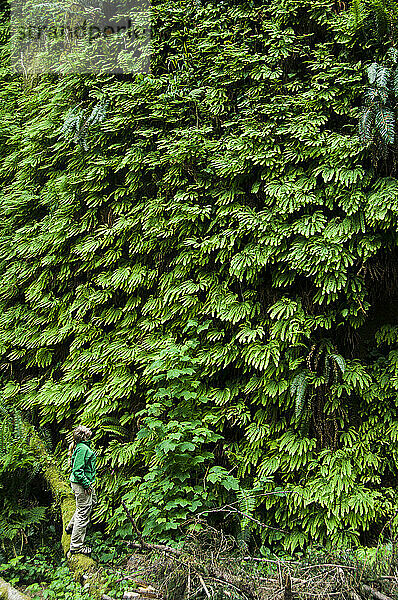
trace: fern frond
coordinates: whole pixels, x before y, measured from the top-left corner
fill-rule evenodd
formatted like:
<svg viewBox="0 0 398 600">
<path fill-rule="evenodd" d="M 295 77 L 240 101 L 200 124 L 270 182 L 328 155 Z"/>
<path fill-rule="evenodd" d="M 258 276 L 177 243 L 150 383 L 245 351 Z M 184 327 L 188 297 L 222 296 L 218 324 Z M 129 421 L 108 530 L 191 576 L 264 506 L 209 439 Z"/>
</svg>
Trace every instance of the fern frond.
<svg viewBox="0 0 398 600">
<path fill-rule="evenodd" d="M 387 88 L 380 87 L 368 87 L 365 91 L 365 104 L 369 106 L 378 102 L 378 103 L 385 104 L 388 100 L 389 93 Z"/>
<path fill-rule="evenodd" d="M 376 81 L 377 73 L 378 75 L 379 65 L 375 62 L 374 61 L 367 69 L 367 73 L 369 81 L 369 83 L 374 84 Z"/>
<path fill-rule="evenodd" d="M 295 415 L 298 419 L 302 414 L 305 396 L 306 390 L 308 385 L 307 374 L 304 370 L 296 376 L 293 381 L 291 385 L 290 391 L 295 400 Z"/>
<path fill-rule="evenodd" d="M 380 135 L 385 142 L 390 144 L 394 144 L 395 134 L 395 116 L 392 110 L 382 107 L 375 111 L 375 124 Z"/>
<path fill-rule="evenodd" d="M 387 52 L 386 57 L 394 64 L 396 64 L 398 61 L 398 49 L 394 47 L 391 47 Z"/>
<path fill-rule="evenodd" d="M 359 135 L 362 142 L 366 143 L 370 142 L 373 138 L 374 116 L 374 111 L 372 107 L 363 110 L 360 116 L 359 121 Z"/>
<path fill-rule="evenodd" d="M 354 22 L 356 27 L 360 26 L 363 22 L 367 15 L 367 11 L 362 0 L 353 0 L 351 8 L 352 13 L 354 17 Z"/>
<path fill-rule="evenodd" d="M 390 79 L 391 75 L 391 70 L 387 67 L 382 67 L 378 66 L 374 82 L 378 87 L 383 87 L 383 88 L 387 87 L 389 79 Z"/>
<path fill-rule="evenodd" d="M 330 354 L 328 357 L 328 359 L 333 360 L 338 366 L 341 372 L 344 373 L 346 368 L 346 363 L 344 359 L 341 355 L 337 354 Z"/>
</svg>

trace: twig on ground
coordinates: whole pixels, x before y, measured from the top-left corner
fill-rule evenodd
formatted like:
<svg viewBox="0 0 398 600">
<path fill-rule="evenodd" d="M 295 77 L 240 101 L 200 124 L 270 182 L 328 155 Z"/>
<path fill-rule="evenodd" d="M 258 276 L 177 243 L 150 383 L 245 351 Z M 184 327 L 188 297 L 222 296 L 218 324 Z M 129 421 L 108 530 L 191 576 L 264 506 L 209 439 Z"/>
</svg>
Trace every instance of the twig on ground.
<svg viewBox="0 0 398 600">
<path fill-rule="evenodd" d="M 306 570 L 314 569 L 319 568 L 338 568 L 352 570 L 356 571 L 357 569 L 358 568 L 346 565 L 334 564 L 323 563 L 319 564 L 316 564 L 304 567 L 301 570 L 305 571 Z"/>
<path fill-rule="evenodd" d="M 348 592 L 348 596 L 350 599 L 351 600 L 362 600 L 362 599 L 356 592 L 351 590 L 351 591 Z"/>
<path fill-rule="evenodd" d="M 203 589 L 206 594 L 206 595 L 210 600 L 211 596 L 211 595 L 201 575 L 198 572 L 198 577 Z"/>
<path fill-rule="evenodd" d="M 181 556 L 181 551 L 170 546 L 165 545 L 161 544 L 156 544 L 148 543 L 144 542 L 144 548 L 150 550 L 157 550 L 170 553 L 175 555 L 177 556 Z M 141 544 L 139 543 L 134 542 L 130 542 L 130 546 L 134 547 L 135 548 L 142 548 Z"/>
<path fill-rule="evenodd" d="M 363 584 L 361 586 L 361 591 L 369 596 L 370 596 L 376 600 L 392 600 L 392 598 L 374 589 L 367 585 Z"/>
</svg>

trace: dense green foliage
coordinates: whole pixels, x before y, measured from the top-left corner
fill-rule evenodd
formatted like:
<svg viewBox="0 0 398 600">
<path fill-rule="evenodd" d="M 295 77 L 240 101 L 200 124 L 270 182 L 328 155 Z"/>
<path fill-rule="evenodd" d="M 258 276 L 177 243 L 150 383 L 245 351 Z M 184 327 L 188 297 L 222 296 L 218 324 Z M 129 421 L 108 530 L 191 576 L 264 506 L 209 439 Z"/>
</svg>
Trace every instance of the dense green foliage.
<svg viewBox="0 0 398 600">
<path fill-rule="evenodd" d="M 0 537 L 2 549 L 13 548 L 14 552 L 16 544 L 22 551 L 30 535 L 37 533 L 37 526 L 45 518 L 46 506 L 40 506 L 38 500 L 44 496 L 43 490 L 33 485 L 35 477 L 40 470 L 40 466 L 37 462 L 34 452 L 30 450 L 27 442 L 28 434 L 24 427 L 20 413 L 16 410 L 9 410 L 0 404 L 0 412 L 2 421 L 0 427 Z M 0 560 L 3 555 L 0 549 Z"/>
<path fill-rule="evenodd" d="M 54 539 L 46 538 L 46 545 L 36 546 L 33 551 L 18 555 L 4 562 L 0 560 L 0 577 L 4 578 L 17 588 L 23 588 L 32 600 L 50 599 L 61 600 L 89 600 L 93 597 L 74 577 L 65 561 L 60 544 Z M 89 536 L 96 547 L 95 557 L 102 563 L 103 568 L 102 573 L 104 588 L 114 597 L 120 598 L 125 590 L 129 583 L 121 577 L 121 567 L 125 565 L 127 555 L 125 543 L 114 544 L 98 532 Z"/>
<path fill-rule="evenodd" d="M 2 397 L 38 422 L 49 424 L 62 443 L 58 450 L 65 457 L 65 433 L 79 421 L 94 428 L 99 458 L 99 518 L 107 521 L 112 531 L 122 535 L 131 529 L 119 504 L 123 496 L 148 537 L 177 539 L 181 529 L 192 524 L 195 515 L 233 502 L 242 517 L 223 521 L 243 539 L 261 544 L 282 544 L 290 550 L 314 540 L 332 544 L 355 544 L 365 531 L 373 536 L 396 507 L 397 450 L 398 328 L 396 301 L 398 294 L 397 226 L 398 192 L 394 146 L 364 145 L 356 132 L 368 64 L 383 60 L 390 40 L 377 40 L 355 14 L 330 1 L 272 0 L 268 3 L 158 0 L 153 5 L 152 73 L 139 75 L 10 76 L 6 66 L 1 72 L 1 136 L 0 321 Z M 391 125 L 378 125 L 380 134 L 393 143 Z M 250 519 L 253 515 L 267 523 L 265 528 Z"/>
</svg>

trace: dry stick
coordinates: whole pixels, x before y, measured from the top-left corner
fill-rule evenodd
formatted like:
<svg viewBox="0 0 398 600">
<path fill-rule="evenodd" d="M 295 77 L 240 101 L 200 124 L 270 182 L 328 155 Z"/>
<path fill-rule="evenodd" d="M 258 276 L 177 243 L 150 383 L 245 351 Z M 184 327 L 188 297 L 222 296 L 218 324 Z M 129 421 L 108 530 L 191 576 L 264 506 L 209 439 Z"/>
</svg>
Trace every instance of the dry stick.
<svg viewBox="0 0 398 600">
<path fill-rule="evenodd" d="M 168 552 L 175 555 L 176 556 L 181 556 L 181 551 L 169 546 L 161 544 L 156 544 L 148 543 L 144 542 L 144 545 L 145 549 L 152 550 L 159 550 L 161 551 Z M 134 548 L 141 548 L 142 546 L 141 544 L 134 542 L 130 542 L 129 545 Z"/>
<path fill-rule="evenodd" d="M 303 571 L 317 568 L 321 567 L 338 568 L 352 570 L 357 570 L 357 567 L 345 566 L 346 565 L 331 564 L 323 563 L 321 564 L 313 565 L 302 568 Z"/>
<path fill-rule="evenodd" d="M 361 587 L 361 591 L 362 591 L 369 596 L 369 595 L 376 600 L 392 600 L 391 597 L 387 596 L 379 591 L 375 590 L 369 586 L 362 583 Z"/>
<path fill-rule="evenodd" d="M 350 600 L 362 600 L 362 599 L 357 593 L 353 591 L 349 591 L 348 594 Z"/>
<path fill-rule="evenodd" d="M 287 531 L 282 529 L 267 525 L 245 513 L 237 509 L 230 505 L 226 505 L 219 509 L 214 509 L 203 511 L 196 516 L 199 517 L 204 514 L 219 512 L 233 513 L 238 514 L 252 521 L 258 525 L 264 528 L 271 529 L 280 532 L 284 533 L 288 533 Z"/>
<path fill-rule="evenodd" d="M 292 580 L 289 572 L 288 572 L 286 577 L 284 589 L 284 594 L 283 599 L 286 600 L 292 600 L 293 596 L 292 591 Z"/>
<path fill-rule="evenodd" d="M 115 581 L 115 584 L 119 583 L 125 580 L 131 579 L 135 579 L 136 577 L 136 575 L 127 575 Z"/>
<path fill-rule="evenodd" d="M 219 579 L 215 577 L 212 577 L 211 579 L 218 582 L 224 584 L 222 585 L 227 585 L 236 590 L 242 593 L 240 589 L 233 584 Z"/>
<path fill-rule="evenodd" d="M 203 589 L 205 592 L 208 598 L 211 598 L 211 595 L 202 577 L 199 573 L 197 573 L 198 577 Z"/>
<path fill-rule="evenodd" d="M 280 563 L 278 563 L 278 569 L 279 583 L 281 588 L 283 587 L 282 576 L 281 570 Z"/>
<path fill-rule="evenodd" d="M 300 564 L 296 561 L 285 560 L 281 559 L 275 560 L 263 558 L 253 557 L 247 556 L 240 559 L 235 559 L 238 560 L 250 561 L 259 562 L 264 562 L 278 564 L 280 563 L 285 564 Z"/>
<path fill-rule="evenodd" d="M 273 594 L 270 600 L 276 600 L 280 598 L 280 594 L 283 593 L 283 588 L 278 588 Z"/>
<path fill-rule="evenodd" d="M 319 592 L 313 592 L 301 591 L 300 594 L 307 596 L 315 597 L 319 599 L 320 597 Z M 329 597 L 333 596 L 337 596 L 341 598 L 341 591 L 336 591 L 338 592 L 326 592 L 328 596 Z M 393 600 L 391 599 L 390 599 L 388 600 Z"/>
<path fill-rule="evenodd" d="M 304 579 L 295 578 L 291 578 L 292 583 L 299 583 L 308 585 L 308 583 L 314 581 L 311 579 L 308 580 Z M 257 578 L 261 581 L 266 582 L 274 582 L 279 584 L 280 583 L 279 579 L 268 577 L 261 577 Z"/>
<path fill-rule="evenodd" d="M 122 505 L 130 522 L 132 523 L 133 529 L 137 535 L 140 541 L 140 549 L 143 550 L 147 548 L 147 544 L 146 543 L 143 539 L 142 535 L 137 526 L 134 519 L 131 514 L 126 505 L 124 501 L 122 499 Z"/>
<path fill-rule="evenodd" d="M 191 567 L 189 566 L 188 576 L 187 581 L 187 598 L 191 597 L 190 596 L 191 580 Z"/>
<path fill-rule="evenodd" d="M 257 600 L 258 597 L 256 593 L 252 591 L 249 587 L 249 583 L 243 581 L 239 579 L 236 581 L 234 577 L 229 575 L 223 571 L 221 571 L 213 566 L 210 570 L 209 568 L 208 576 L 223 580 L 227 584 L 231 583 L 237 587 L 241 593 L 245 595 L 249 600 Z"/>
<path fill-rule="evenodd" d="M 298 561 L 293 561 L 281 559 L 275 560 L 263 558 L 247 556 L 245 557 L 241 557 L 237 558 L 233 557 L 220 557 L 220 560 L 237 561 L 245 561 L 262 562 L 274 564 L 291 565 L 299 565 Z"/>
</svg>

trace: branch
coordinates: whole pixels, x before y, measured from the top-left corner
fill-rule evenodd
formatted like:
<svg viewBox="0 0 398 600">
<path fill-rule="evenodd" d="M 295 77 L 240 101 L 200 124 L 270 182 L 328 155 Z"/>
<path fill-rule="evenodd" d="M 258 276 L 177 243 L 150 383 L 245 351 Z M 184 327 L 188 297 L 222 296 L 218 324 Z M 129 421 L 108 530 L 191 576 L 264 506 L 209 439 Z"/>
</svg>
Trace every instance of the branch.
<svg viewBox="0 0 398 600">
<path fill-rule="evenodd" d="M 31 600 L 30 597 L 20 592 L 14 588 L 4 580 L 0 578 L 0 600 Z"/>
<path fill-rule="evenodd" d="M 375 600 L 392 600 L 392 598 L 374 589 L 367 585 L 363 584 L 361 586 L 361 590 L 366 596 L 371 597 Z"/>
<path fill-rule="evenodd" d="M 202 576 L 198 573 L 198 577 L 204 591 L 206 595 L 210 600 L 211 596 L 211 595 L 204 581 Z"/>
<path fill-rule="evenodd" d="M 253 517 L 237 509 L 231 505 L 225 505 L 224 507 L 213 509 L 206 510 L 199 513 L 195 516 L 199 517 L 204 514 L 225 512 L 231 514 L 231 513 L 238 514 L 252 521 L 261 527 L 264 528 L 270 529 L 284 533 L 288 533 L 287 531 L 280 528 L 275 527 L 267 525 Z"/>
<path fill-rule="evenodd" d="M 355 592 L 351 590 L 351 591 L 348 592 L 348 596 L 350 600 L 362 600 L 362 598 Z"/>
<path fill-rule="evenodd" d="M 133 529 L 137 535 L 140 541 L 140 549 L 143 550 L 147 548 L 148 546 L 144 540 L 142 535 L 137 526 L 135 521 L 126 505 L 124 501 L 122 499 L 122 505 L 130 522 L 132 523 Z"/>
</svg>

